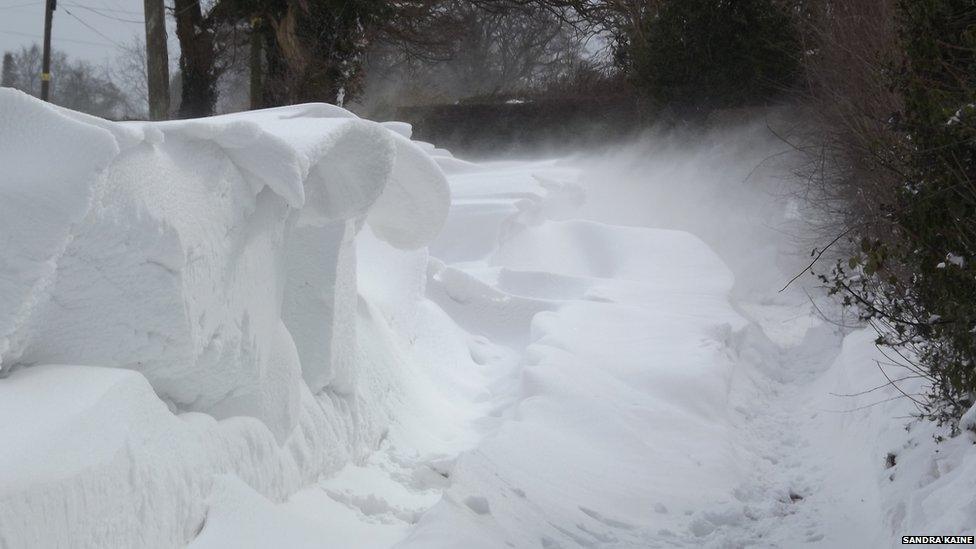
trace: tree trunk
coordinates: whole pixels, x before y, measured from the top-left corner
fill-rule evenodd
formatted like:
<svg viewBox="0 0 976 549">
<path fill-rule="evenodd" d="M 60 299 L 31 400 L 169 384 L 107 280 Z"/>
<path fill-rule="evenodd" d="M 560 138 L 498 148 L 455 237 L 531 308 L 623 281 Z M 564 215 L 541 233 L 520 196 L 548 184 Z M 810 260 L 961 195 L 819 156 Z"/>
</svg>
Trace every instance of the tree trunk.
<svg viewBox="0 0 976 549">
<path fill-rule="evenodd" d="M 180 64 L 182 88 L 179 116 L 183 118 L 205 117 L 213 115 L 217 97 L 216 84 L 214 43 L 212 29 L 204 18 L 199 0 L 174 0 L 174 11 L 177 27 L 177 36 L 181 47 Z"/>
<path fill-rule="evenodd" d="M 315 102 L 336 103 L 339 89 L 335 81 L 337 55 L 335 50 L 338 39 L 338 30 L 336 26 L 346 22 L 337 17 L 329 8 L 311 3 L 309 9 L 301 8 L 296 5 L 289 7 L 284 17 L 278 20 L 274 27 L 278 48 L 288 74 L 286 100 L 288 104 Z"/>
<path fill-rule="evenodd" d="M 289 73 L 287 64 L 278 45 L 276 34 L 270 25 L 264 25 L 261 30 L 266 67 L 261 97 L 262 101 L 262 106 L 267 107 L 285 105 L 289 104 L 288 97 L 291 78 Z"/>
</svg>

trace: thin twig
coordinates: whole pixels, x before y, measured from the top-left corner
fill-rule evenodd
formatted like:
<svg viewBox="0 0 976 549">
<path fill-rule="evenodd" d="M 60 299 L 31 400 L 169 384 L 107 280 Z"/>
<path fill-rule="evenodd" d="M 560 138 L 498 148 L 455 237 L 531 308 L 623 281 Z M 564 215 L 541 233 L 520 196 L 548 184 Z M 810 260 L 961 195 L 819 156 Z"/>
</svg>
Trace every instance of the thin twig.
<svg viewBox="0 0 976 549">
<path fill-rule="evenodd" d="M 780 289 L 778 293 L 782 293 L 784 291 L 794 282 L 813 267 L 824 254 L 829 249 L 837 242 L 852 231 L 855 227 L 851 227 L 833 239 L 829 244 L 819 251 L 813 260 L 813 261 L 797 274 Z"/>
</svg>

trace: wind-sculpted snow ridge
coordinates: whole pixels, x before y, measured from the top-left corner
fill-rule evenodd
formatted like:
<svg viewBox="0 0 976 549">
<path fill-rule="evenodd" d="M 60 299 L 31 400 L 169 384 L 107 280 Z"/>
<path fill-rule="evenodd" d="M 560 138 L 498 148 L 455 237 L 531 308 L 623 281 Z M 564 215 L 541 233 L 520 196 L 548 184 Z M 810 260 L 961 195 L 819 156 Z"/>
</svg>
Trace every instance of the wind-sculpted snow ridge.
<svg viewBox="0 0 976 549">
<path fill-rule="evenodd" d="M 578 219 L 551 221 L 541 212 L 572 195 L 571 179 L 558 190 L 555 182 L 569 173 L 538 167 L 536 177 L 500 177 L 490 191 L 455 177 L 455 215 L 472 224 L 491 219 L 504 199 L 519 204 L 481 266 L 442 267 L 433 272 L 432 298 L 457 318 L 476 319 L 482 333 L 497 341 L 509 341 L 525 349 L 517 403 L 508 420 L 473 450 L 460 455 L 451 473 L 451 486 L 398 547 L 653 547 L 659 542 L 678 541 L 680 533 L 658 534 L 677 523 L 672 512 L 682 516 L 735 489 L 745 467 L 733 425 L 728 420 L 731 387 L 741 383 L 727 341 L 749 324 L 728 302 L 734 278 L 720 258 L 694 235 L 681 231 L 618 226 Z M 522 340 L 508 334 L 522 332 Z"/>
<path fill-rule="evenodd" d="M 357 299 L 355 235 L 364 228 L 395 249 L 421 249 L 440 229 L 447 215 L 450 193 L 438 165 L 407 137 L 329 105 L 305 105 L 180 122 L 114 123 L 54 107 L 9 88 L 0 90 L 0 374 L 2 424 L 0 441 L 0 546 L 171 546 L 187 542 L 201 526 L 214 474 L 231 473 L 268 498 L 279 499 L 377 444 L 388 420 L 382 402 L 392 380 L 368 369 L 380 345 L 359 346 L 356 325 L 365 321 Z"/>
</svg>

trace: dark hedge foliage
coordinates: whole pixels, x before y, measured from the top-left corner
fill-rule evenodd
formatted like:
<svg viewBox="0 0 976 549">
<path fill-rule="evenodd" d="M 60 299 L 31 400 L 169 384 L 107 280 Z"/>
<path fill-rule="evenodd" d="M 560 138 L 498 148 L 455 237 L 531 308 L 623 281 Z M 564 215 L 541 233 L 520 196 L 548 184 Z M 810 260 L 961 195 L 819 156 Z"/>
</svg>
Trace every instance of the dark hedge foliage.
<svg viewBox="0 0 976 549">
<path fill-rule="evenodd" d="M 976 250 L 976 5 L 970 0 L 898 0 L 898 38 L 904 61 L 892 78 L 904 106 L 891 120 L 891 129 L 904 145 L 898 151 L 902 182 L 891 204 L 885 205 L 888 237 L 858 237 L 858 250 L 846 264 L 838 264 L 831 275 L 821 277 L 879 329 L 879 343 L 899 354 L 898 361 L 932 382 L 930 393 L 917 398 L 924 415 L 953 426 L 961 413 L 976 401 Z"/>
<path fill-rule="evenodd" d="M 682 110 L 706 110 L 762 103 L 789 86 L 796 77 L 801 56 L 800 47 L 790 14 L 772 0 L 665 0 L 656 15 L 645 20 L 643 27 L 618 46 L 618 54 L 636 88 L 655 105 Z"/>
</svg>

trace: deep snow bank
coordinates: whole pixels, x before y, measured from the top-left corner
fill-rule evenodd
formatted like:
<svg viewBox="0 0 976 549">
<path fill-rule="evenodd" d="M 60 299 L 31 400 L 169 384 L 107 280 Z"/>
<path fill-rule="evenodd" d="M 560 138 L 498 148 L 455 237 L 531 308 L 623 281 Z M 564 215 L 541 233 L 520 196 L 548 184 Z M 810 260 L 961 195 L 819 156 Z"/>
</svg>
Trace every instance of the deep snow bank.
<svg viewBox="0 0 976 549">
<path fill-rule="evenodd" d="M 59 110 L 7 89 L 0 96 L 3 120 L 0 164 L 12 167 L 0 182 L 4 237 L 0 249 L 4 286 L 0 292 L 0 363 L 6 372 L 19 365 L 57 362 L 131 368 L 143 372 L 159 395 L 178 411 L 204 411 L 219 418 L 240 415 L 259 417 L 283 440 L 297 423 L 300 377 L 316 392 L 335 381 L 338 392 L 350 392 L 349 332 L 355 304 L 355 264 L 350 241 L 367 217 L 378 236 L 401 248 L 420 247 L 436 233 L 446 213 L 448 196 L 445 183 L 434 163 L 402 137 L 331 107 L 308 106 L 184 122 L 118 125 Z M 53 163 L 40 158 L 41 151 L 60 157 Z"/>
<path fill-rule="evenodd" d="M 927 389 L 924 380 L 908 376 L 911 372 L 891 360 L 892 353 L 875 348 L 876 331 L 864 327 L 846 336 L 839 354 L 801 405 L 814 411 L 804 428 L 823 451 L 825 466 L 831 470 L 831 488 L 810 503 L 829 509 L 838 507 L 838 500 L 855 502 L 844 507 L 857 512 L 835 517 L 839 528 L 850 539 L 864 535 L 866 546 L 900 546 L 900 536 L 926 532 L 953 532 L 947 535 L 976 535 L 976 431 L 968 430 L 950 439 L 946 430 L 926 420 L 910 419 L 918 411 L 906 395 L 924 394 Z M 886 383 L 885 374 L 897 382 L 898 388 Z"/>
<path fill-rule="evenodd" d="M 389 419 L 382 401 L 392 381 L 369 367 L 384 368 L 382 342 L 360 346 L 356 328 L 372 322 L 357 301 L 355 235 L 368 223 L 375 238 L 396 249 L 420 248 L 438 232 L 447 214 L 449 191 L 438 165 L 407 137 L 328 105 L 306 105 L 182 122 L 117 124 L 57 108 L 6 88 L 0 95 L 0 363 L 3 416 L 0 457 L 0 541 L 7 545 L 115 545 L 164 546 L 187 542 L 200 527 L 214 474 L 231 473 L 268 498 L 279 499 L 377 444 Z M 70 457 L 90 445 L 96 450 L 76 460 Z M 42 460 L 33 451 L 50 446 Z"/>
</svg>

